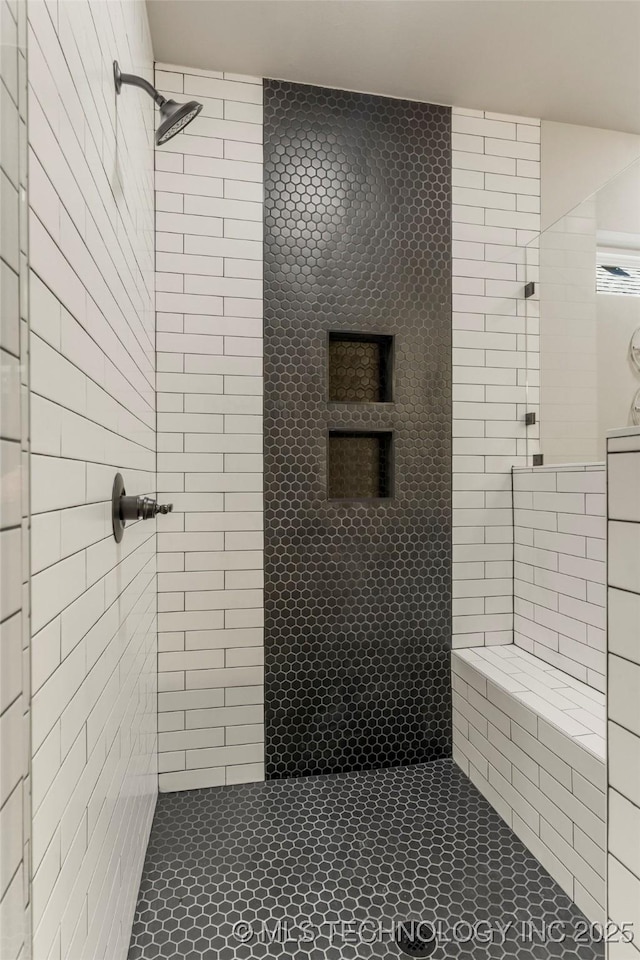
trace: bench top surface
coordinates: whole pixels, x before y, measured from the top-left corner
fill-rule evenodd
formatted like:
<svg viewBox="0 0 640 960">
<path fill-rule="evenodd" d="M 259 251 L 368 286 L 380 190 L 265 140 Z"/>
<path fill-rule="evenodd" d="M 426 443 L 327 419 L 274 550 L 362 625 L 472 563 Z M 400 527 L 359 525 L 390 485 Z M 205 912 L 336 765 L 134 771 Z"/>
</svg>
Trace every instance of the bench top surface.
<svg viewBox="0 0 640 960">
<path fill-rule="evenodd" d="M 465 662 L 484 677 L 507 692 L 537 714 L 604 761 L 606 754 L 606 706 L 605 695 L 513 644 L 508 645 L 466 648 L 451 651 L 453 658 Z"/>
</svg>

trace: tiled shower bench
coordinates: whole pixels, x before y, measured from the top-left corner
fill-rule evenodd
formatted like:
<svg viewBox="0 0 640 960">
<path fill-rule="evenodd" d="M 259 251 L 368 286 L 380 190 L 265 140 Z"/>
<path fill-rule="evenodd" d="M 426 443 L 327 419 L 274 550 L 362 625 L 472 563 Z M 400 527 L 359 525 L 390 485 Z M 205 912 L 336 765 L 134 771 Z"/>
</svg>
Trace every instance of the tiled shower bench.
<svg viewBox="0 0 640 960">
<path fill-rule="evenodd" d="M 605 825 L 605 695 L 512 644 L 452 651 L 454 760 L 552 876 L 592 922 L 604 922 L 606 842 Z"/>
</svg>

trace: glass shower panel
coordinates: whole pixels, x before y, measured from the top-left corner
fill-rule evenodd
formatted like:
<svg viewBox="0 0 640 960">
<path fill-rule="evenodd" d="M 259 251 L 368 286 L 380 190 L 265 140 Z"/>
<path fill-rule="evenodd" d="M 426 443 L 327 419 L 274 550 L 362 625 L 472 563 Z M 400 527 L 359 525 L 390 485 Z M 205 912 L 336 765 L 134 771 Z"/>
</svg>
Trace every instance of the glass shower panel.
<svg viewBox="0 0 640 960">
<path fill-rule="evenodd" d="M 544 464 L 604 462 L 606 432 L 640 422 L 640 283 L 640 161 L 633 164 L 531 241 L 526 250 L 527 281 L 535 283 L 535 292 L 526 301 L 527 325 L 527 393 L 531 411 L 539 400 L 537 426 L 528 430 L 528 456 L 533 464 L 536 456 L 542 455 Z"/>
<path fill-rule="evenodd" d="M 496 243 L 458 242 L 455 247 L 457 258 L 465 260 L 464 290 L 458 291 L 454 278 L 454 292 L 465 292 L 468 301 L 475 300 L 475 312 L 466 312 L 454 307 L 454 359 L 453 364 L 454 438 L 471 442 L 454 448 L 459 450 L 463 445 L 467 456 L 478 450 L 492 459 L 497 473 L 512 466 L 527 466 L 529 428 L 525 422 L 538 397 L 529 389 L 528 374 L 529 352 L 527 302 L 524 295 L 528 277 L 527 242 L 540 234 L 511 227 L 494 228 Z M 455 413 L 457 400 L 467 404 L 467 415 L 459 418 Z M 464 348 L 456 349 L 458 331 L 464 331 Z M 469 406 L 476 403 L 476 412 L 470 413 Z"/>
<path fill-rule="evenodd" d="M 524 305 L 525 317 L 526 357 L 525 371 L 526 405 L 529 420 L 526 427 L 527 465 L 534 464 L 540 455 L 540 305 L 539 234 L 524 247 L 525 295 Z"/>
</svg>

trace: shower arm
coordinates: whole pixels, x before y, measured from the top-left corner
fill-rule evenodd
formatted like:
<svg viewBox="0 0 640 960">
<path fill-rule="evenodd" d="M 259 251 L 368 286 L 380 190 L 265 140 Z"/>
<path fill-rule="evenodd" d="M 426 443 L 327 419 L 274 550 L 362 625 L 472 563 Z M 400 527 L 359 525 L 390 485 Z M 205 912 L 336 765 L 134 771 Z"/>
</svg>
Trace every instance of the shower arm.
<svg viewBox="0 0 640 960">
<path fill-rule="evenodd" d="M 121 72 L 117 61 L 114 61 L 113 70 L 114 68 L 114 77 L 116 92 L 120 93 L 122 85 L 130 85 L 138 87 L 144 90 L 148 93 L 160 108 L 168 101 L 150 83 L 140 76 L 124 73 Z"/>
</svg>

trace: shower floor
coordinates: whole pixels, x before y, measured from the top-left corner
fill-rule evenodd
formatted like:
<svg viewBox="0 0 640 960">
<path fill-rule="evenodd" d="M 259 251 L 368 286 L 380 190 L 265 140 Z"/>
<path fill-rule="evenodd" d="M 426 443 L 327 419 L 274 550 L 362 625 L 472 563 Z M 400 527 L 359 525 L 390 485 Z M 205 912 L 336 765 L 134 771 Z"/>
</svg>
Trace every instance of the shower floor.
<svg viewBox="0 0 640 960">
<path fill-rule="evenodd" d="M 592 944 L 584 917 L 452 761 L 443 760 L 417 766 L 270 782 L 160 795 L 142 879 L 128 960 L 247 960 L 251 958 L 294 957 L 325 960 L 404 956 L 395 940 L 398 930 L 433 932 L 440 942 L 427 954 L 435 960 L 500 958 L 586 960 L 605 957 L 602 945 Z M 413 928 L 410 921 L 424 921 L 433 925 Z"/>
</svg>

